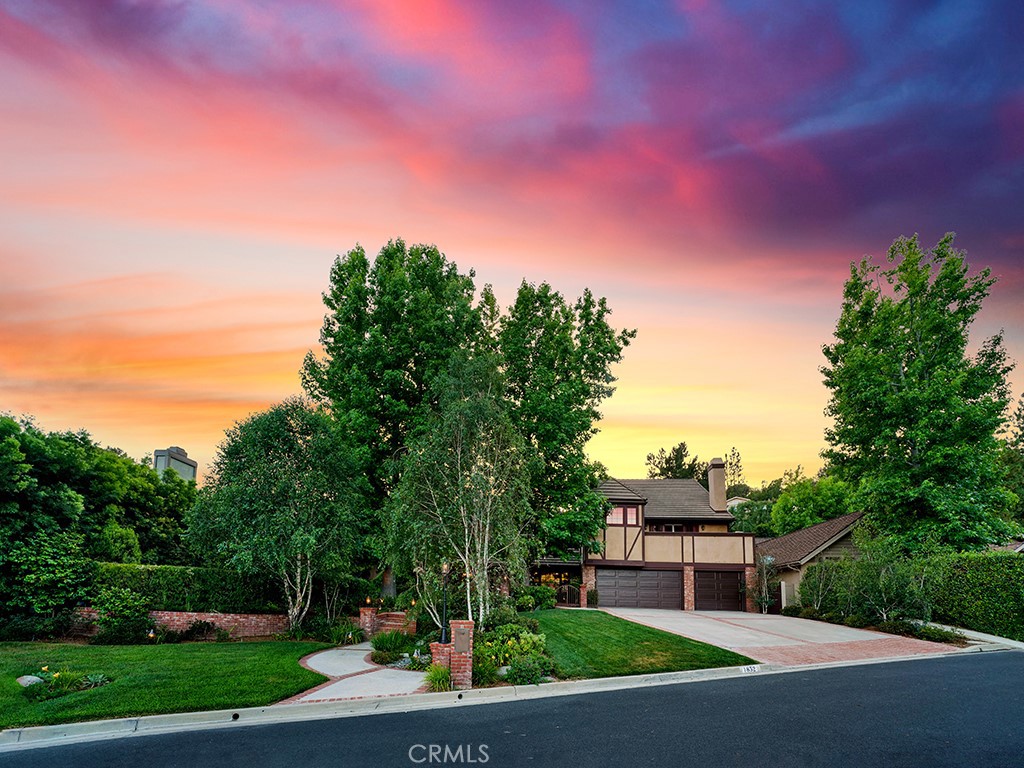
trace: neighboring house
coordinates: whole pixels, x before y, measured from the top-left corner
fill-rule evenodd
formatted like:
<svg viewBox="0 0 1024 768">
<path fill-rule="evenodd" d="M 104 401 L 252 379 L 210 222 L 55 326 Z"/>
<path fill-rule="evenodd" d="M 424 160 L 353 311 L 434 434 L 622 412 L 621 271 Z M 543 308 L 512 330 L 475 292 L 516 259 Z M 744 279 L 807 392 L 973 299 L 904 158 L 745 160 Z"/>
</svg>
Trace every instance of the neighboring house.
<svg viewBox="0 0 1024 768">
<path fill-rule="evenodd" d="M 747 533 L 729 533 L 729 524 L 733 519 L 726 506 L 724 461 L 713 458 L 709 470 L 709 492 L 693 479 L 608 480 L 599 487 L 612 504 L 601 539 L 605 548 L 599 553 L 585 552 L 582 565 L 584 586 L 597 590 L 601 607 L 634 607 L 685 610 L 754 610 L 752 600 L 746 599 L 746 587 L 754 573 L 754 535 Z"/>
<path fill-rule="evenodd" d="M 845 515 L 772 539 L 757 541 L 757 557 L 772 557 L 781 582 L 778 609 L 797 602 L 798 587 L 808 566 L 819 561 L 840 559 L 845 555 L 856 557 L 859 553 L 852 539 L 852 533 L 863 513 L 858 512 Z"/>
<path fill-rule="evenodd" d="M 740 496 L 734 496 L 727 499 L 726 503 L 726 507 L 728 511 L 732 512 L 735 507 L 741 504 L 751 501 L 749 498 Z"/>
</svg>

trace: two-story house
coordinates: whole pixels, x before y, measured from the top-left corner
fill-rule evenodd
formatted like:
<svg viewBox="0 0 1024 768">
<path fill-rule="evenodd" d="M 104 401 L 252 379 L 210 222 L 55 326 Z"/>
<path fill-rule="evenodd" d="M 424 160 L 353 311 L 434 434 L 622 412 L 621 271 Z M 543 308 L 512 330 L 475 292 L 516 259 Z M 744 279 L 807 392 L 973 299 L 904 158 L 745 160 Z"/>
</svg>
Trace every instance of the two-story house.
<svg viewBox="0 0 1024 768">
<path fill-rule="evenodd" d="M 710 461 L 708 491 L 693 479 L 608 480 L 600 487 L 613 506 L 606 519 L 606 526 L 602 536 L 603 552 L 587 552 L 583 559 L 582 578 L 586 589 L 597 589 L 601 607 L 631 607 L 688 610 L 755 610 L 747 584 L 752 582 L 755 566 L 754 535 L 728 532 L 733 517 L 727 509 L 724 462 L 717 458 Z"/>
</svg>

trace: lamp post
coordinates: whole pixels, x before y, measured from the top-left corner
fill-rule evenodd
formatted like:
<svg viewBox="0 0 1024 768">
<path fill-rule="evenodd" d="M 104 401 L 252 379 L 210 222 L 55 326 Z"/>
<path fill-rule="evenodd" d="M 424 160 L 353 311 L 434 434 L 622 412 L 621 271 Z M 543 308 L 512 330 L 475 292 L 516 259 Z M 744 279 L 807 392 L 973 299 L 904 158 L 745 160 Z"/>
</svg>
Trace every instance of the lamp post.
<svg viewBox="0 0 1024 768">
<path fill-rule="evenodd" d="M 442 563 L 442 588 L 443 594 L 442 617 L 442 625 L 441 644 L 448 644 L 447 600 L 447 581 L 450 568 L 448 562 Z"/>
</svg>

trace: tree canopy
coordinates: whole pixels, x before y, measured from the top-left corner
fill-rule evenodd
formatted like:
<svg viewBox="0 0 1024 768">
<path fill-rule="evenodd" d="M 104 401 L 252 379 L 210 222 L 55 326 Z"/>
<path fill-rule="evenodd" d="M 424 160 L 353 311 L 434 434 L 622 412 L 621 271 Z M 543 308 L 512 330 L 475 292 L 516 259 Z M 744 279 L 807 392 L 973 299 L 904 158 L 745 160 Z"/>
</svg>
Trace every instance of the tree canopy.
<svg viewBox="0 0 1024 768">
<path fill-rule="evenodd" d="M 1008 399 L 1006 376 L 1013 366 L 1008 364 L 1000 333 L 983 341 L 974 356 L 967 353 L 970 327 L 995 281 L 988 270 L 969 276 L 965 253 L 954 249 L 952 233 L 925 253 L 916 238 L 898 238 L 890 248 L 885 269 L 866 258 L 851 266 L 833 342 L 822 348 L 828 364 L 820 368 L 832 397 L 826 411 L 834 423 L 826 432 L 828 470 L 856 488 L 855 505 L 867 511 L 880 532 L 898 535 L 911 549 L 931 540 L 961 549 L 979 548 L 1004 538 L 1012 531 L 1004 515 L 1015 500 L 1000 478 L 996 434 L 1003 425 Z"/>
<path fill-rule="evenodd" d="M 526 447 L 535 533 L 544 549 L 564 553 L 593 541 L 603 521 L 605 501 L 596 491 L 604 469 L 586 458 L 585 444 L 595 431 L 599 404 L 613 392 L 611 368 L 636 332 L 611 328 L 607 303 L 586 291 L 572 304 L 548 285 L 523 282 L 513 305 L 503 314 L 488 286 L 477 297 L 472 272 L 464 275 L 435 248 L 392 240 L 372 263 L 359 246 L 335 261 L 323 300 L 328 310 L 321 333 L 322 354 L 308 354 L 302 369 L 303 386 L 312 398 L 325 405 L 358 445 L 368 446 L 367 469 L 373 488 L 369 506 L 381 513 L 406 466 L 398 460 L 424 425 L 435 424 L 440 407 L 437 383 L 456 357 L 493 352 L 504 381 L 504 398 L 510 416 Z"/>
<path fill-rule="evenodd" d="M 18 420 L 0 414 L 0 538 L 11 543 L 64 531 L 79 536 L 85 553 L 97 559 L 169 564 L 187 564 L 188 555 L 181 541 L 183 515 L 195 500 L 195 482 L 182 480 L 172 469 L 161 476 L 147 463 L 138 463 L 116 448 L 101 448 L 87 432 L 45 432 L 29 419 Z"/>
<path fill-rule="evenodd" d="M 314 579 L 329 574 L 340 576 L 351 571 L 368 530 L 361 524 L 365 498 L 361 451 L 352 445 L 325 412 L 293 397 L 265 411 L 252 415 L 229 430 L 217 453 L 211 473 L 190 516 L 188 537 L 194 548 L 209 560 L 219 561 L 244 573 L 260 574 L 279 580 L 288 601 L 288 618 L 293 627 L 301 623 L 309 607 Z"/>
</svg>

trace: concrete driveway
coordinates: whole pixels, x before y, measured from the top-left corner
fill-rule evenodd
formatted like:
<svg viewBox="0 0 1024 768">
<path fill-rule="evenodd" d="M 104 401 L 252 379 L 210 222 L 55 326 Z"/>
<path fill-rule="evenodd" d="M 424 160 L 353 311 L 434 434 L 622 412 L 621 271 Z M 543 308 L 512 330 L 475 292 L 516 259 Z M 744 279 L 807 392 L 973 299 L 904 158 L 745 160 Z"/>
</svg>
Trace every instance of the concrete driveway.
<svg viewBox="0 0 1024 768">
<path fill-rule="evenodd" d="M 794 666 L 831 662 L 904 657 L 954 652 L 958 650 L 955 646 L 924 641 L 804 619 L 780 616 L 724 611 L 685 611 L 654 609 L 612 608 L 603 610 L 615 616 L 734 651 L 761 662 Z"/>
</svg>

